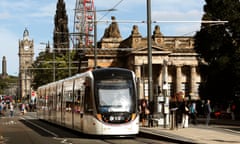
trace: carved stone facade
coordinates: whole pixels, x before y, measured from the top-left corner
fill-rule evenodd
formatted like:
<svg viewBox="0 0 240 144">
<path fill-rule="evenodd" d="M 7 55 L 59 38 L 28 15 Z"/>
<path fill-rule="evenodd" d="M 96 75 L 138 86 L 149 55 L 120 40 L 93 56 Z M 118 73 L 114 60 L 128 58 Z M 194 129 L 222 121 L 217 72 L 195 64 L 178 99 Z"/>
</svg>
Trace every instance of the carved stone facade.
<svg viewBox="0 0 240 144">
<path fill-rule="evenodd" d="M 199 99 L 198 90 L 199 86 L 201 82 L 201 78 L 198 67 L 200 63 L 198 55 L 194 50 L 194 41 L 193 37 L 185 37 L 163 36 L 158 25 L 157 25 L 153 31 L 152 40 L 152 76 L 153 93 L 155 97 L 157 94 L 157 86 L 163 87 L 163 77 L 165 76 L 167 80 L 168 90 L 168 95 L 173 96 L 179 92 L 183 92 L 187 98 L 187 96 L 191 96 L 190 98 L 195 100 Z M 114 18 L 112 24 L 107 28 L 103 37 L 98 43 L 97 56 L 97 65 L 101 67 L 121 67 L 130 69 L 134 71 L 138 80 L 139 84 L 139 98 L 148 98 L 148 56 L 147 39 L 146 37 L 142 37 L 138 30 L 138 26 L 134 25 L 131 33 L 129 37 L 123 40 L 121 36 L 116 22 Z M 92 48 L 85 52 L 88 59 L 88 66 L 93 68 L 94 64 L 94 52 Z M 166 62 L 167 69 L 166 76 L 163 71 L 164 61 Z M 114 36 L 110 31 L 114 32 Z"/>
<path fill-rule="evenodd" d="M 20 96 L 22 98 L 26 98 L 31 95 L 31 83 L 32 79 L 31 70 L 33 62 L 34 52 L 34 44 L 33 40 L 30 40 L 29 37 L 29 33 L 27 29 L 25 29 L 23 35 L 23 39 L 21 40 L 19 40 L 19 77 Z"/>
</svg>

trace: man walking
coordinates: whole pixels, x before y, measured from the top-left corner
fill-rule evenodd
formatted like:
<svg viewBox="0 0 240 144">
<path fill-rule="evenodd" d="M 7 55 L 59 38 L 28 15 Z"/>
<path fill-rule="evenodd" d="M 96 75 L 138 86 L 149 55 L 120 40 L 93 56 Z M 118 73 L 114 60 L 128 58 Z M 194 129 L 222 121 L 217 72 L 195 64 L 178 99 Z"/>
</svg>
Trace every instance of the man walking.
<svg viewBox="0 0 240 144">
<path fill-rule="evenodd" d="M 211 110 L 210 100 L 208 99 L 206 104 L 205 107 L 206 121 L 206 126 L 208 126 L 210 121 L 212 109 Z"/>
</svg>

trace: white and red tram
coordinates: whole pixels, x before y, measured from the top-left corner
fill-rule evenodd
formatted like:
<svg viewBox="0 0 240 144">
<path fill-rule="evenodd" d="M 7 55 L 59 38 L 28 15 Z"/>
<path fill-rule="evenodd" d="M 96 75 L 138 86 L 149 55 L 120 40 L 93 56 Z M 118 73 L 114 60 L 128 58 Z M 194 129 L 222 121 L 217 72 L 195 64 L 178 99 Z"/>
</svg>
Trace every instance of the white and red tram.
<svg viewBox="0 0 240 144">
<path fill-rule="evenodd" d="M 37 112 L 38 118 L 88 134 L 99 135 L 124 136 L 133 136 L 139 133 L 139 116 L 137 110 L 137 102 L 136 79 L 134 73 L 129 70 L 121 68 L 101 68 L 95 70 L 89 71 L 61 80 L 44 85 L 38 88 Z"/>
</svg>

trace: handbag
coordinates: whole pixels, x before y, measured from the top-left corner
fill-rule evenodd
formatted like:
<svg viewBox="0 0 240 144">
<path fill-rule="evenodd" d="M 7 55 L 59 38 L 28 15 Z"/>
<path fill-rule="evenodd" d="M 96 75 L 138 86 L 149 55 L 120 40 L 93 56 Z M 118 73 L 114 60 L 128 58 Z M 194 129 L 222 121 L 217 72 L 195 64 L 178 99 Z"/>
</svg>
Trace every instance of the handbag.
<svg viewBox="0 0 240 144">
<path fill-rule="evenodd" d="M 145 114 L 150 114 L 150 112 L 148 108 L 145 108 Z"/>
</svg>

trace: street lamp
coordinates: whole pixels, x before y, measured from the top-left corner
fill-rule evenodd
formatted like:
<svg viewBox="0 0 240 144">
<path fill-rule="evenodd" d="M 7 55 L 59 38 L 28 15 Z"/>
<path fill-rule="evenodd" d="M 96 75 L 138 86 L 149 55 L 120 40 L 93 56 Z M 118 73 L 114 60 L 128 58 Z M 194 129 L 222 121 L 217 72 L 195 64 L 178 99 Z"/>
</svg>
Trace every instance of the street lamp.
<svg viewBox="0 0 240 144">
<path fill-rule="evenodd" d="M 94 16 L 94 67 L 96 70 L 97 66 L 97 29 L 96 14 L 96 9 L 95 7 Z"/>
<path fill-rule="evenodd" d="M 148 91 L 149 96 L 149 100 L 150 102 L 153 101 L 152 86 L 152 46 L 151 31 L 151 0 L 147 0 L 147 36 L 148 52 L 148 66 L 149 72 L 148 70 L 149 75 L 148 80 L 148 87 L 149 93 Z"/>
</svg>

